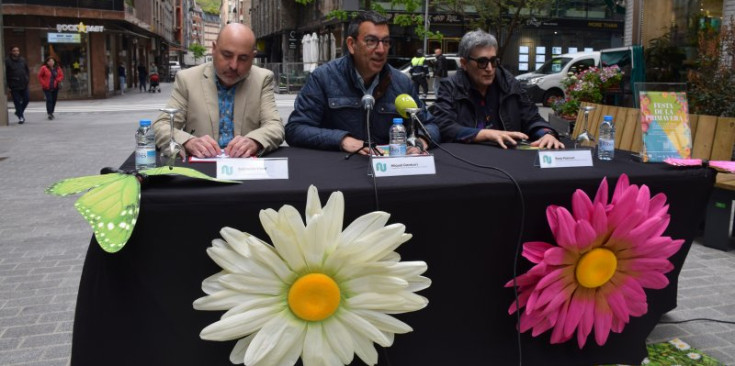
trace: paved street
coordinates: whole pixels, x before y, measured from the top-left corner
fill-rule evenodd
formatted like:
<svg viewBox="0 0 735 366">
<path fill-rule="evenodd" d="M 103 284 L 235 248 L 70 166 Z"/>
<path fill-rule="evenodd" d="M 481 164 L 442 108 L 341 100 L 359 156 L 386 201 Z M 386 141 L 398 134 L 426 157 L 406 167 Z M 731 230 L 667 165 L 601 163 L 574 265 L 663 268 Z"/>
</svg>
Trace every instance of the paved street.
<svg viewBox="0 0 735 366">
<path fill-rule="evenodd" d="M 32 102 L 26 113 L 26 124 L 18 126 L 16 117 L 10 112 L 10 127 L 0 127 L 0 297 L 0 365 L 48 366 L 69 364 L 69 360 L 76 295 L 85 255 L 91 235 L 90 228 L 72 206 L 76 197 L 59 198 L 44 194 L 44 188 L 61 178 L 97 174 L 102 167 L 116 167 L 134 150 L 134 131 L 140 118 L 154 119 L 170 93 L 171 84 L 162 83 L 163 92 L 159 94 L 139 93 L 131 89 L 126 95 L 103 100 L 59 101 L 53 122 L 46 119 L 44 102 Z M 665 316 L 664 320 L 683 320 L 693 318 L 709 318 L 735 320 L 735 250 L 727 253 L 694 244 L 686 261 L 680 280 L 678 308 Z M 735 365 L 735 326 L 710 322 L 691 322 L 677 325 L 669 324 L 659 325 L 649 338 L 652 343 L 678 337 L 729 365 Z M 277 95 L 279 111 L 285 120 L 292 109 L 294 96 Z"/>
</svg>

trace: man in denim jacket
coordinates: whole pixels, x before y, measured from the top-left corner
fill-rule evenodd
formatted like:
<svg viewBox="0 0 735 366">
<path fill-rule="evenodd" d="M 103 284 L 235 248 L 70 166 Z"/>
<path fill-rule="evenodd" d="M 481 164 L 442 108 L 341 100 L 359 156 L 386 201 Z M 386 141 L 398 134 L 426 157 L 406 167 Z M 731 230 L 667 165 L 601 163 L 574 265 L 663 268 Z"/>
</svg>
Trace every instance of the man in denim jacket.
<svg viewBox="0 0 735 366">
<path fill-rule="evenodd" d="M 375 105 L 371 114 L 370 132 L 373 142 L 387 145 L 393 118 L 400 117 L 394 103 L 397 96 L 404 93 L 409 94 L 423 107 L 422 103 L 412 89 L 411 80 L 397 70 L 386 64 L 390 40 L 387 19 L 372 11 L 358 14 L 349 25 L 346 43 L 349 54 L 316 69 L 311 75 L 295 101 L 295 107 L 285 128 L 287 143 L 292 146 L 361 153 L 366 156 L 369 150 L 367 146 L 367 127 L 361 102 L 363 95 L 370 94 L 375 98 Z M 438 143 L 440 135 L 437 126 L 432 123 L 430 114 L 422 110 L 418 115 L 424 123 L 433 141 Z M 430 141 L 417 126 L 417 134 L 424 150 Z M 408 153 L 419 153 L 417 148 L 409 148 Z M 409 134 L 411 124 L 407 122 L 406 126 Z"/>
</svg>

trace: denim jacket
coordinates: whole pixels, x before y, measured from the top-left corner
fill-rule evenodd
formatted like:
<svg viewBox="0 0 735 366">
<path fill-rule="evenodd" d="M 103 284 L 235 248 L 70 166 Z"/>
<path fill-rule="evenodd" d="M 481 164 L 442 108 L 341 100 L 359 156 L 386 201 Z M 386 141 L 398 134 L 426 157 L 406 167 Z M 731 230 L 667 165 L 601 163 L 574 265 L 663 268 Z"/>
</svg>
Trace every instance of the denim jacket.
<svg viewBox="0 0 735 366">
<path fill-rule="evenodd" d="M 313 148 L 327 150 L 340 150 L 342 138 L 348 135 L 367 142 L 367 127 L 365 121 L 365 112 L 361 103 L 364 93 L 360 87 L 351 55 L 347 55 L 319 67 L 312 73 L 296 99 L 294 108 L 285 127 L 287 143 L 291 146 Z M 389 140 L 389 131 L 394 117 L 400 117 L 394 103 L 397 96 L 404 93 L 411 95 L 422 110 L 418 115 L 428 131 L 433 141 L 438 143 L 440 138 L 439 129 L 432 121 L 432 115 L 425 110 L 423 103 L 412 90 L 411 80 L 399 71 L 386 64 L 379 74 L 379 82 L 373 92 L 375 103 L 370 120 L 371 139 L 378 144 L 387 144 Z M 408 133 L 412 132 L 410 121 L 404 121 Z M 423 136 L 421 129 L 417 126 L 417 136 Z"/>
</svg>

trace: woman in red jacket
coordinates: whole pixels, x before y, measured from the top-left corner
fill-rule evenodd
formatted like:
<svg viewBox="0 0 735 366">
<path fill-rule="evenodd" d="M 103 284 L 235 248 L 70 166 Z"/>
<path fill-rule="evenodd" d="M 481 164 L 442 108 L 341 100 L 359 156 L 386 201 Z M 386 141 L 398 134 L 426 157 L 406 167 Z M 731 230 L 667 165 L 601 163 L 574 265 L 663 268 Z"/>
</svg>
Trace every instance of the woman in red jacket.
<svg viewBox="0 0 735 366">
<path fill-rule="evenodd" d="M 46 98 L 46 107 L 49 121 L 55 119 L 53 114 L 57 98 L 59 85 L 64 78 L 63 71 L 58 65 L 53 57 L 50 56 L 46 58 L 45 63 L 40 69 L 38 74 L 38 78 Z"/>
</svg>

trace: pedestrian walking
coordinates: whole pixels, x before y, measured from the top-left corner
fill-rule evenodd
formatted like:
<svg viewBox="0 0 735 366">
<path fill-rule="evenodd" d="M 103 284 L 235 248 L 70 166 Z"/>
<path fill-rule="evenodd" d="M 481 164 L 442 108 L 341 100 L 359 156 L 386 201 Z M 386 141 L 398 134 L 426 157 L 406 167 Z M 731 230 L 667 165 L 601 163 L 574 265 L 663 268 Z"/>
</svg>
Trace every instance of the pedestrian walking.
<svg viewBox="0 0 735 366">
<path fill-rule="evenodd" d="M 419 88 L 423 89 L 424 94 L 424 98 L 426 98 L 428 94 L 428 85 L 427 78 L 429 73 L 428 68 L 425 64 L 425 59 L 423 49 L 419 49 L 416 51 L 416 55 L 411 61 L 412 66 L 410 70 L 411 78 L 413 82 L 414 86 L 414 91 L 416 95 L 420 95 L 419 92 Z"/>
<path fill-rule="evenodd" d="M 58 93 L 61 83 L 64 78 L 63 70 L 52 56 L 48 56 L 45 61 L 44 65 L 39 69 L 38 78 L 46 99 L 46 107 L 49 121 L 55 118 L 53 115 L 57 99 Z"/>
<path fill-rule="evenodd" d="M 147 70 L 144 64 L 140 63 L 137 68 L 139 81 L 139 91 L 142 92 L 146 92 L 146 88 Z"/>
<path fill-rule="evenodd" d="M 446 58 L 443 54 L 441 48 L 435 48 L 435 61 L 433 66 L 434 72 L 434 77 L 433 88 L 435 95 L 439 88 L 439 80 L 448 76 L 447 62 Z"/>
<path fill-rule="evenodd" d="M 124 93 L 126 86 L 126 71 L 125 67 L 121 62 L 118 67 L 118 74 L 120 86 L 121 95 L 124 95 Z"/>
<path fill-rule="evenodd" d="M 20 56 L 20 48 L 14 45 L 11 49 L 10 56 L 6 58 L 5 62 L 6 66 L 6 78 L 12 97 L 15 109 L 15 113 L 18 118 L 18 124 L 22 124 L 25 122 L 24 111 L 29 102 L 29 91 L 28 87 L 29 81 L 29 71 L 26 60 Z"/>
</svg>

